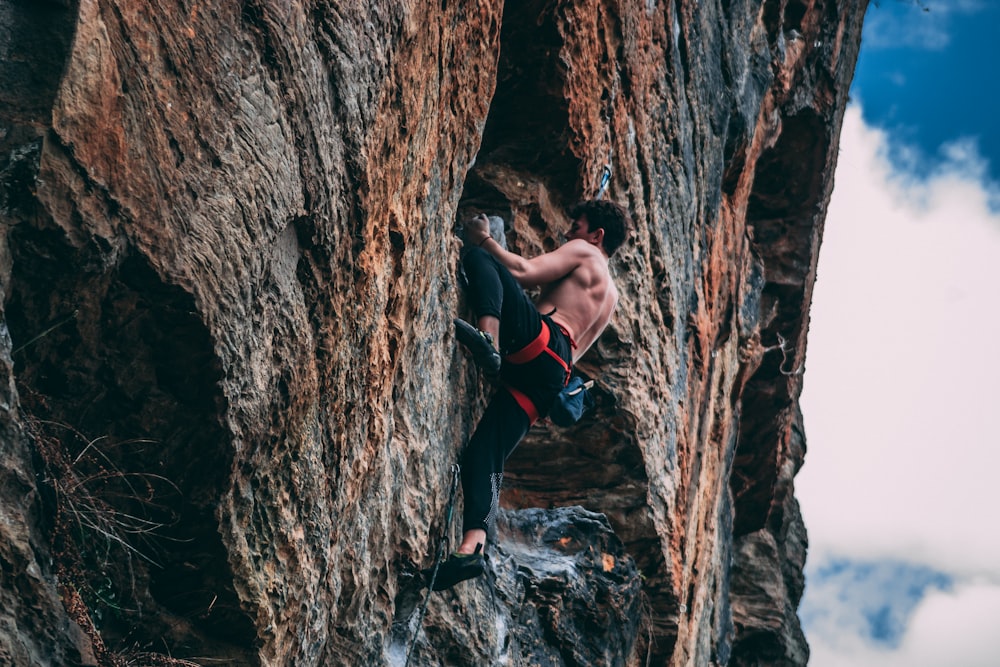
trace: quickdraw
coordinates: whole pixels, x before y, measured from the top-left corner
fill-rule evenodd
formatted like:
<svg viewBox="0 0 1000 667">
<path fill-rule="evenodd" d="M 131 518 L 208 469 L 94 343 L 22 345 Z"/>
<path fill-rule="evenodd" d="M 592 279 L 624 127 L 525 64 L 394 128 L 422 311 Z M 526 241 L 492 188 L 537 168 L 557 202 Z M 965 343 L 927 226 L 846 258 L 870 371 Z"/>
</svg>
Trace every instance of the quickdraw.
<svg viewBox="0 0 1000 667">
<path fill-rule="evenodd" d="M 601 200 L 609 185 L 612 174 L 610 163 L 609 165 L 604 166 L 599 183 L 598 191 L 595 198 L 596 199 Z"/>
</svg>

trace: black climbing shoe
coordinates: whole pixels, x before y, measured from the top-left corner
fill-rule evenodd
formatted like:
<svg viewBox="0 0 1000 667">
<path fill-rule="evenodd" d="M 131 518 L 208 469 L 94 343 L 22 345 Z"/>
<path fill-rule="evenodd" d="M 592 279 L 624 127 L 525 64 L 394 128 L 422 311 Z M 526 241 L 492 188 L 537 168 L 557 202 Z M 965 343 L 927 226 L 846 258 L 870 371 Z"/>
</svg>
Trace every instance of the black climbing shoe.
<svg viewBox="0 0 1000 667">
<path fill-rule="evenodd" d="M 442 591 L 450 588 L 460 582 L 477 577 L 483 574 L 485 570 L 485 561 L 482 553 L 468 554 L 453 553 L 447 560 L 440 564 L 433 585 L 433 591 Z M 434 570 L 432 566 L 422 571 L 425 579 L 425 585 L 430 585 Z"/>
<path fill-rule="evenodd" d="M 495 342 L 490 334 L 482 331 L 461 319 L 455 319 L 456 337 L 471 353 L 476 364 L 487 377 L 493 379 L 499 375 L 502 359 L 495 346 Z"/>
</svg>

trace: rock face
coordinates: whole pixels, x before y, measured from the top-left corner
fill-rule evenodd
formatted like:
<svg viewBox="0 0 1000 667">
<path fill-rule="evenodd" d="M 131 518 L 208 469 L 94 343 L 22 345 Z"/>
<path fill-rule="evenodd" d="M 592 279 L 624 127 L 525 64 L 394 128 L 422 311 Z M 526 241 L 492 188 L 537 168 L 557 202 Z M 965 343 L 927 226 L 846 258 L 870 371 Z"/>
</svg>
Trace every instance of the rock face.
<svg viewBox="0 0 1000 667">
<path fill-rule="evenodd" d="M 549 510 L 536 509 L 500 512 L 497 543 L 490 550 L 488 575 L 458 588 L 463 596 L 487 596 L 488 603 L 477 609 L 466 607 L 461 613 L 494 618 L 495 634 L 486 641 L 497 643 L 488 654 L 474 658 L 464 654 L 464 647 L 481 644 L 483 640 L 448 613 L 445 600 L 434 599 L 436 605 L 425 626 L 425 634 L 416 634 L 415 626 L 421 620 L 417 606 L 419 588 L 404 581 L 403 589 L 412 595 L 397 597 L 394 652 L 390 651 L 391 662 L 402 663 L 404 653 L 411 653 L 411 664 L 454 664 L 583 665 L 631 665 L 636 643 L 645 628 L 641 579 L 633 559 L 628 555 L 604 515 L 593 513 L 577 506 Z"/>
<path fill-rule="evenodd" d="M 806 447 L 798 409 L 815 266 L 866 0 L 679 0 L 639 3 L 532 0 L 516 3 L 214 1 L 195 3 L 48 0 L 0 5 L 0 289 L 3 295 L 0 491 L 0 664 L 170 664 L 170 658 L 244 665 L 403 664 L 448 665 L 804 664 L 809 653 L 796 618 L 806 541 L 792 486 Z M 462 312 L 455 224 L 480 211 L 506 219 L 508 245 L 526 256 L 557 247 L 569 203 L 597 194 L 605 166 L 612 176 L 606 195 L 630 209 L 636 228 L 611 265 L 623 298 L 611 326 L 578 367 L 597 382 L 598 408 L 571 430 L 539 424 L 511 458 L 489 577 L 432 597 L 421 628 L 415 623 L 422 597 L 412 573 L 428 564 L 445 523 L 450 471 L 488 393 L 456 347 L 449 320 Z"/>
</svg>

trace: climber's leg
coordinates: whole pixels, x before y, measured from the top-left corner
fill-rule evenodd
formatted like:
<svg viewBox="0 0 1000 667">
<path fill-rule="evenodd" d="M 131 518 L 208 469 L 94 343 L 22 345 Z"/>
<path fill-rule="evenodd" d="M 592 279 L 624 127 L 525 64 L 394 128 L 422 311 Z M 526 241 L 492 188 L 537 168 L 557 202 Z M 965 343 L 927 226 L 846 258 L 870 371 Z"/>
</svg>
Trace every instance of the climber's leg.
<svg viewBox="0 0 1000 667">
<path fill-rule="evenodd" d="M 477 247 L 466 248 L 462 262 L 469 280 L 467 294 L 469 304 L 476 316 L 478 328 L 491 334 L 497 347 L 502 350 L 519 350 L 533 340 L 541 330 L 541 317 L 533 303 L 510 272 L 485 250 Z"/>
<path fill-rule="evenodd" d="M 434 577 L 433 590 L 444 590 L 462 581 L 479 576 L 485 571 L 484 553 L 488 530 L 494 521 L 497 513 L 504 462 L 526 433 L 531 424 L 528 416 L 507 390 L 500 389 L 488 406 L 465 450 L 462 461 L 462 481 L 464 500 L 463 539 L 457 550 L 439 566 L 435 577 L 431 567 L 423 572 L 426 578 Z"/>
<path fill-rule="evenodd" d="M 462 481 L 464 501 L 463 532 L 463 541 L 459 548 L 459 553 L 473 553 L 477 544 L 485 545 L 485 535 L 496 516 L 503 473 L 504 462 L 527 432 L 531 424 L 528 416 L 507 390 L 502 389 L 497 391 L 483 415 L 463 454 L 462 463 Z"/>
</svg>

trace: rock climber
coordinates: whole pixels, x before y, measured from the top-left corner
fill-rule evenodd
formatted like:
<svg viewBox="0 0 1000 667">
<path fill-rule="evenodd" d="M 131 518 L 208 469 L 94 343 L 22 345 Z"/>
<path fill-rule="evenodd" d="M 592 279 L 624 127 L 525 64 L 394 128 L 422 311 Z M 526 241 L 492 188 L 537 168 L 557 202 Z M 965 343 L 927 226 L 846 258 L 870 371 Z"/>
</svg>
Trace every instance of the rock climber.
<svg viewBox="0 0 1000 667">
<path fill-rule="evenodd" d="M 588 200 L 577 205 L 569 212 L 572 223 L 563 245 L 551 252 L 527 259 L 505 249 L 490 235 L 488 217 L 480 214 L 466 225 L 466 245 L 462 262 L 468 279 L 468 301 L 477 318 L 475 326 L 456 318 L 456 337 L 470 352 L 481 373 L 500 385 L 489 403 L 462 456 L 462 483 L 464 498 L 463 539 L 456 552 L 439 566 L 433 589 L 442 591 L 461 581 L 481 575 L 485 569 L 484 552 L 488 528 L 496 518 L 504 462 L 537 419 L 544 417 L 568 380 L 573 365 L 597 339 L 608 324 L 619 298 L 609 270 L 609 260 L 625 239 L 630 217 L 622 206 L 606 200 Z M 537 303 L 533 303 L 523 290 L 541 288 Z"/>
</svg>

